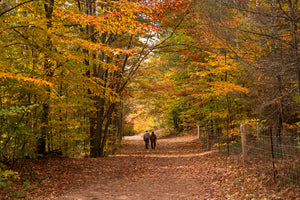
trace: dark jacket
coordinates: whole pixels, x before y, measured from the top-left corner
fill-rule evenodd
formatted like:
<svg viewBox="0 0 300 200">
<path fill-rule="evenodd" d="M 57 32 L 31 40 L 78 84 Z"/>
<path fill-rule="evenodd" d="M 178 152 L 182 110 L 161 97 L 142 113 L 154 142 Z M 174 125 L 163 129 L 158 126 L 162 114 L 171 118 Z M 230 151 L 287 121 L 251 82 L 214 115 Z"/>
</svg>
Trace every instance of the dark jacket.
<svg viewBox="0 0 300 200">
<path fill-rule="evenodd" d="M 151 134 L 150 137 L 151 142 L 155 142 L 157 138 L 155 134 Z"/>
</svg>

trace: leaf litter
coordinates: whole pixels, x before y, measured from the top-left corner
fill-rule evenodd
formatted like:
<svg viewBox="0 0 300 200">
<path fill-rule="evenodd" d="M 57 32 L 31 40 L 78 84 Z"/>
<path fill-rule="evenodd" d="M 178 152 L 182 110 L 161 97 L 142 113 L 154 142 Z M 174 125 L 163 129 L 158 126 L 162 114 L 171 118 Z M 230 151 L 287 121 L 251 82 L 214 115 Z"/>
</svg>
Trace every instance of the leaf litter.
<svg viewBox="0 0 300 200">
<path fill-rule="evenodd" d="M 270 185 L 267 175 L 258 174 L 255 169 L 251 169 L 238 163 L 234 160 L 212 151 L 208 153 L 196 136 L 185 136 L 173 138 L 159 139 L 156 150 L 144 149 L 144 144 L 142 140 L 127 140 L 123 141 L 123 147 L 114 155 L 103 158 L 80 158 L 49 157 L 31 160 L 31 162 L 27 162 L 22 171 L 20 180 L 15 181 L 12 186 L 14 190 L 22 190 L 23 183 L 27 180 L 33 186 L 23 191 L 22 199 L 50 199 L 65 200 L 104 199 L 110 200 L 123 199 L 130 199 L 137 200 L 145 198 L 150 199 L 201 199 L 216 199 L 220 200 L 231 199 L 272 199 L 277 200 L 282 199 L 300 199 L 299 187 L 295 186 L 290 186 L 280 190 L 274 185 Z M 3 194 L 2 198 L 11 199 L 16 199 L 15 196 L 8 196 Z"/>
</svg>

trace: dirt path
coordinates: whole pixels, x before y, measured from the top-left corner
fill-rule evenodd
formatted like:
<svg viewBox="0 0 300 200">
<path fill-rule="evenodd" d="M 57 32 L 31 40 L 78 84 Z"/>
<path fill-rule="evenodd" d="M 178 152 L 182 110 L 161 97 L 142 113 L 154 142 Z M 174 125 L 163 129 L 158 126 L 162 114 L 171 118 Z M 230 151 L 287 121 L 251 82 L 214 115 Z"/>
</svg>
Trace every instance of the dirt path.
<svg viewBox="0 0 300 200">
<path fill-rule="evenodd" d="M 125 142 L 125 147 L 116 155 L 109 157 L 109 159 L 113 159 L 113 163 L 108 163 L 106 167 L 113 170 L 109 174 L 105 174 L 97 180 L 94 180 L 91 184 L 85 185 L 77 190 L 73 190 L 58 198 L 58 199 L 87 200 L 101 200 L 105 199 L 109 200 L 126 199 L 165 199 L 226 199 L 222 194 L 219 184 L 219 180 L 215 179 L 210 173 L 214 173 L 213 170 L 208 169 L 205 159 L 208 154 L 213 152 L 204 152 L 199 143 L 195 141 L 195 136 L 189 136 L 178 138 L 164 139 L 158 140 L 157 149 L 153 150 L 145 150 L 143 141 L 138 137 L 133 138 L 128 138 Z M 119 162 L 120 167 L 111 166 Z"/>
<path fill-rule="evenodd" d="M 247 200 L 264 199 L 295 199 L 299 200 L 299 193 L 288 190 L 278 191 L 265 187 L 268 179 L 256 173 L 255 169 L 248 169 L 223 156 L 213 152 L 208 152 L 203 149 L 201 143 L 197 140 L 195 136 L 186 136 L 182 137 L 158 140 L 157 150 L 144 149 L 144 143 L 140 136 L 134 136 L 124 141 L 124 147 L 114 155 L 107 158 L 94 158 L 66 160 L 59 164 L 64 166 L 65 170 L 59 170 L 55 168 L 51 168 L 50 174 L 57 174 L 57 181 L 54 176 L 43 181 L 44 187 L 51 188 L 51 184 L 56 183 L 55 188 L 62 188 L 59 190 L 44 189 L 51 195 L 50 199 L 65 200 L 141 200 L 145 199 L 154 200 L 228 200 L 239 200 L 243 199 Z"/>
</svg>

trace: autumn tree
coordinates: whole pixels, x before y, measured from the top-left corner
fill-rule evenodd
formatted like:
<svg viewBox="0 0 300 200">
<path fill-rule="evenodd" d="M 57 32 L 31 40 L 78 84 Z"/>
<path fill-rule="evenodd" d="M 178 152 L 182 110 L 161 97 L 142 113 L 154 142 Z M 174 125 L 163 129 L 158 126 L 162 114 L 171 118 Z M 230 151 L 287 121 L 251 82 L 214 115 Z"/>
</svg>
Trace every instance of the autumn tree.
<svg viewBox="0 0 300 200">
<path fill-rule="evenodd" d="M 1 73 L 1 133 L 1 161 L 8 161 L 27 156 L 31 157 L 53 151 L 73 156 L 88 152 L 93 157 L 103 156 L 109 152 L 109 144 L 113 144 L 121 135 L 115 131 L 121 129 L 122 107 L 122 100 L 126 87 L 143 62 L 152 51 L 160 45 L 152 43 L 159 31 L 159 23 L 167 10 L 179 10 L 183 2 L 171 1 L 87 1 L 42 1 L 26 0 L 1 3 L 0 19 L 1 23 L 0 53 Z M 171 28 L 168 34 L 172 34 Z"/>
<path fill-rule="evenodd" d="M 229 33 L 231 28 L 231 34 L 236 36 L 234 41 L 239 43 L 234 50 L 239 60 L 252 72 L 249 76 L 253 83 L 251 89 L 253 94 L 252 99 L 256 101 L 259 106 L 256 107 L 257 116 L 262 120 L 266 120 L 268 125 L 274 127 L 279 136 L 284 123 L 293 125 L 298 120 L 296 116 L 299 110 L 297 105 L 299 95 L 297 91 L 299 87 L 298 72 L 298 67 L 296 56 L 298 47 L 295 22 L 297 21 L 295 13 L 300 9 L 297 1 L 273 1 L 258 1 L 254 2 L 250 1 L 225 3 L 222 5 L 232 11 L 232 13 L 236 13 L 235 23 L 228 24 L 226 21 L 220 21 L 218 25 L 225 28 Z"/>
</svg>

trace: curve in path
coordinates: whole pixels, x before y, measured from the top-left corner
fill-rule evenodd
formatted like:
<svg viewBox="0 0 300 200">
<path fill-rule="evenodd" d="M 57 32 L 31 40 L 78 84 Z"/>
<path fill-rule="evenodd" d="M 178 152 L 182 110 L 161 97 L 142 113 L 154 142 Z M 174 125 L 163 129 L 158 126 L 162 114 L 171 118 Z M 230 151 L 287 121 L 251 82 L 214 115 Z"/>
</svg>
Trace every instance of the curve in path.
<svg viewBox="0 0 300 200">
<path fill-rule="evenodd" d="M 214 153 L 218 152 L 216 151 L 206 151 L 208 152 L 198 153 L 188 154 L 180 155 L 182 154 L 176 155 L 161 154 L 157 155 L 159 154 L 149 154 L 145 155 L 137 154 L 117 154 L 113 156 L 120 157 L 149 157 L 166 158 L 175 158 L 186 157 L 190 157 L 201 156 Z"/>
</svg>

